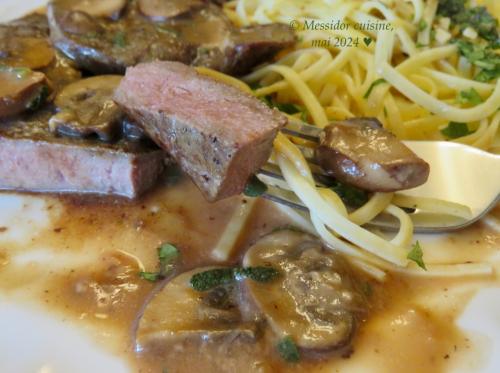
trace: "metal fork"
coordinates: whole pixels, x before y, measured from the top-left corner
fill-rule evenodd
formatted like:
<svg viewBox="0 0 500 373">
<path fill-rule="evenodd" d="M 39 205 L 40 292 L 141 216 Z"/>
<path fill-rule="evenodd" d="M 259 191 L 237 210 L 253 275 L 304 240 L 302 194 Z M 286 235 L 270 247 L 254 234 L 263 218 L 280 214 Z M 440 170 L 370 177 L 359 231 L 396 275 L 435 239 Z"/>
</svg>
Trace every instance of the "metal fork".
<svg viewBox="0 0 500 373">
<path fill-rule="evenodd" d="M 405 141 L 404 143 L 420 157 L 430 164 L 430 173 L 428 181 L 419 187 L 403 191 L 403 194 L 416 197 L 434 198 L 458 203 L 467 206 L 471 209 L 472 215 L 467 219 L 449 216 L 438 216 L 418 209 L 408 212 L 414 224 L 415 233 L 437 233 L 451 231 L 467 227 L 482 218 L 500 202 L 500 155 L 493 154 L 465 145 L 443 141 Z M 263 197 L 276 202 L 304 212 L 308 211 L 307 207 L 290 191 L 285 189 L 284 180 L 278 166 L 268 162 L 258 173 L 263 179 L 270 178 L 276 186 L 269 186 Z M 286 134 L 318 143 L 321 129 L 292 119 L 282 132 Z M 318 186 L 326 186 L 331 184 L 331 179 L 315 164 L 313 148 L 298 146 L 312 167 L 313 175 Z M 386 230 L 398 230 L 398 222 L 394 217 L 382 213 L 368 225 Z"/>
</svg>

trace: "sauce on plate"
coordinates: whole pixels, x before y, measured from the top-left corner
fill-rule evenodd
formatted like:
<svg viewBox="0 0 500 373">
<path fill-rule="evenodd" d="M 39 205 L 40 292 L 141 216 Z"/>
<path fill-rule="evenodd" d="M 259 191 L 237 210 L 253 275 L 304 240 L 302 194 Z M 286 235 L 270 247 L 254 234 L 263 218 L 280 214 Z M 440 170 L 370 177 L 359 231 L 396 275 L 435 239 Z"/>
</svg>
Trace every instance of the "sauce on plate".
<svg viewBox="0 0 500 373">
<path fill-rule="evenodd" d="M 366 279 L 366 293 L 372 308 L 359 328 L 351 349 L 336 353 L 304 358 L 297 365 L 283 362 L 266 336 L 253 343 L 226 341 L 222 343 L 183 342 L 171 348 L 160 348 L 136 352 L 133 336 L 137 318 L 156 285 L 139 278 L 139 260 L 147 270 L 155 270 L 157 263 L 156 248 L 165 241 L 174 244 L 181 250 L 183 270 L 218 263 L 209 255 L 237 203 L 246 203 L 245 197 L 238 197 L 211 204 L 206 202 L 193 184 L 184 177 L 176 182 L 161 186 L 141 200 L 134 202 L 105 198 L 77 197 L 26 197 L 27 201 L 43 199 L 49 222 L 26 243 L 4 238 L 12 227 L 7 225 L 0 230 L 0 291 L 8 297 L 23 303 L 43 305 L 46 310 L 85 330 L 105 349 L 128 360 L 132 371 L 145 372 L 175 372 L 203 370 L 207 372 L 219 372 L 222 365 L 227 371 L 298 372 L 355 372 L 367 367 L 376 372 L 443 372 L 465 361 L 479 368 L 481 361 L 480 347 L 455 325 L 455 321 L 478 288 L 497 285 L 495 278 L 462 279 L 426 279 L 392 274 L 384 285 Z M 483 223 L 479 223 L 468 229 L 448 236 L 432 237 L 424 247 L 429 258 L 454 254 L 457 261 L 470 260 L 475 261 L 491 259 L 500 247 L 500 236 Z M 239 251 L 227 264 L 236 263 L 248 247 L 259 237 L 279 227 L 293 224 L 288 217 L 266 201 L 258 201 L 246 230 L 238 245 Z M 500 212 L 498 208 L 492 215 L 499 217 Z M 441 247 L 438 254 L 429 251 Z"/>
</svg>

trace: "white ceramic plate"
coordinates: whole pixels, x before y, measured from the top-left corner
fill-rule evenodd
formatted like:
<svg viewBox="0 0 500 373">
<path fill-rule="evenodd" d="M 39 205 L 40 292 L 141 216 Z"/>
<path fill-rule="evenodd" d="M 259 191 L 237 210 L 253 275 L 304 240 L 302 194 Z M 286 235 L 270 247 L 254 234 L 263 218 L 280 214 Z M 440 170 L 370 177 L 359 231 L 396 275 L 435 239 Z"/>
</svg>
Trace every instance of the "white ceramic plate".
<svg viewBox="0 0 500 373">
<path fill-rule="evenodd" d="M 33 302 L 26 302 L 16 294 L 0 292 L 0 373 L 30 373 L 101 372 L 112 373 L 126 372 L 130 369 L 124 360 L 105 351 L 87 333 L 64 319 L 48 313 Z M 480 355 L 480 367 L 474 364 L 453 367 L 453 372 L 500 372 L 500 289 L 490 288 L 479 292 L 467 306 L 458 322 L 461 328 L 482 341 Z M 7 231 L 0 235 L 0 251 L 6 242 L 27 242 L 47 226 L 49 218 L 47 214 L 45 200 L 41 198 L 0 194 L 0 227 L 7 227 Z M 18 17 L 32 9 L 42 6 L 47 1 L 41 0 L 0 0 L 0 22 Z M 14 260 L 56 264 L 64 258 L 48 253 L 42 249 L 27 255 L 14 256 Z M 435 237 L 419 237 L 431 244 Z M 364 371 L 371 371 L 368 366 Z"/>
</svg>

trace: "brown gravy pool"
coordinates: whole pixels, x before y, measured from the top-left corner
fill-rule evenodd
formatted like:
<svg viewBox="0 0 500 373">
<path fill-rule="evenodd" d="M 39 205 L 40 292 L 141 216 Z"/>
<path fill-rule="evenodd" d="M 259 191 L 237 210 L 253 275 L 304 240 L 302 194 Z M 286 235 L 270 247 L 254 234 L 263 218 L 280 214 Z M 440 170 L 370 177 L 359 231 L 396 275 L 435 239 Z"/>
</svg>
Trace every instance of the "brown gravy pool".
<svg viewBox="0 0 500 373">
<path fill-rule="evenodd" d="M 245 203 L 245 198 L 239 197 L 209 205 L 189 181 L 182 179 L 174 185 L 162 187 L 141 200 L 133 203 L 121 200 L 86 198 L 75 199 L 46 197 L 52 218 L 51 225 L 26 245 L 4 244 L 0 249 L 0 290 L 12 297 L 43 304 L 50 311 L 88 330 L 102 346 L 113 353 L 126 356 L 133 372 L 162 372 L 165 367 L 170 372 L 203 370 L 207 373 L 220 371 L 216 364 L 223 361 L 227 370 L 277 372 L 284 371 L 345 372 L 365 370 L 387 372 L 441 372 L 464 359 L 475 360 L 480 346 L 476 346 L 453 323 L 477 288 L 495 285 L 496 279 L 446 280 L 431 280 L 392 275 L 387 283 L 380 285 L 370 282 L 372 311 L 354 338 L 352 350 L 326 358 L 306 359 L 295 365 L 285 364 L 277 357 L 273 346 L 265 342 L 254 345 L 226 344 L 222 346 L 187 344 L 159 353 L 135 353 L 131 336 L 134 320 L 154 285 L 138 278 L 136 262 L 117 249 L 137 256 L 147 269 L 154 270 L 156 263 L 156 248 L 163 242 L 175 243 L 182 250 L 183 265 L 185 269 L 215 263 L 209 255 L 237 203 Z M 500 237 L 480 223 L 467 230 L 446 238 L 467 245 L 469 256 L 462 251 L 460 260 L 485 260 L 500 248 Z M 258 236 L 291 222 L 270 204 L 259 200 L 247 231 L 239 242 L 240 252 L 235 255 L 233 263 Z M 9 261 L 9 256 L 46 246 L 62 257 L 82 257 L 81 261 L 71 261 L 48 271 L 44 266 L 31 263 L 20 265 Z M 493 214 L 500 216 L 499 208 Z M 214 353 L 224 358 L 214 358 Z"/>
</svg>

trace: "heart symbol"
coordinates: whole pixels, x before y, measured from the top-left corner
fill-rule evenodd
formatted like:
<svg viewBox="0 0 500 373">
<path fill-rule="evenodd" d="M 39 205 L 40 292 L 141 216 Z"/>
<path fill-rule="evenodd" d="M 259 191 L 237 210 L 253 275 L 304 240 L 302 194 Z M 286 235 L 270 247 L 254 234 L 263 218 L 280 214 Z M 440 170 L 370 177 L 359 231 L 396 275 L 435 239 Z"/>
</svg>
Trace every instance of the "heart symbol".
<svg viewBox="0 0 500 373">
<path fill-rule="evenodd" d="M 371 44 L 372 40 L 370 37 L 365 37 L 363 40 L 364 42 L 367 47 Z"/>
</svg>

